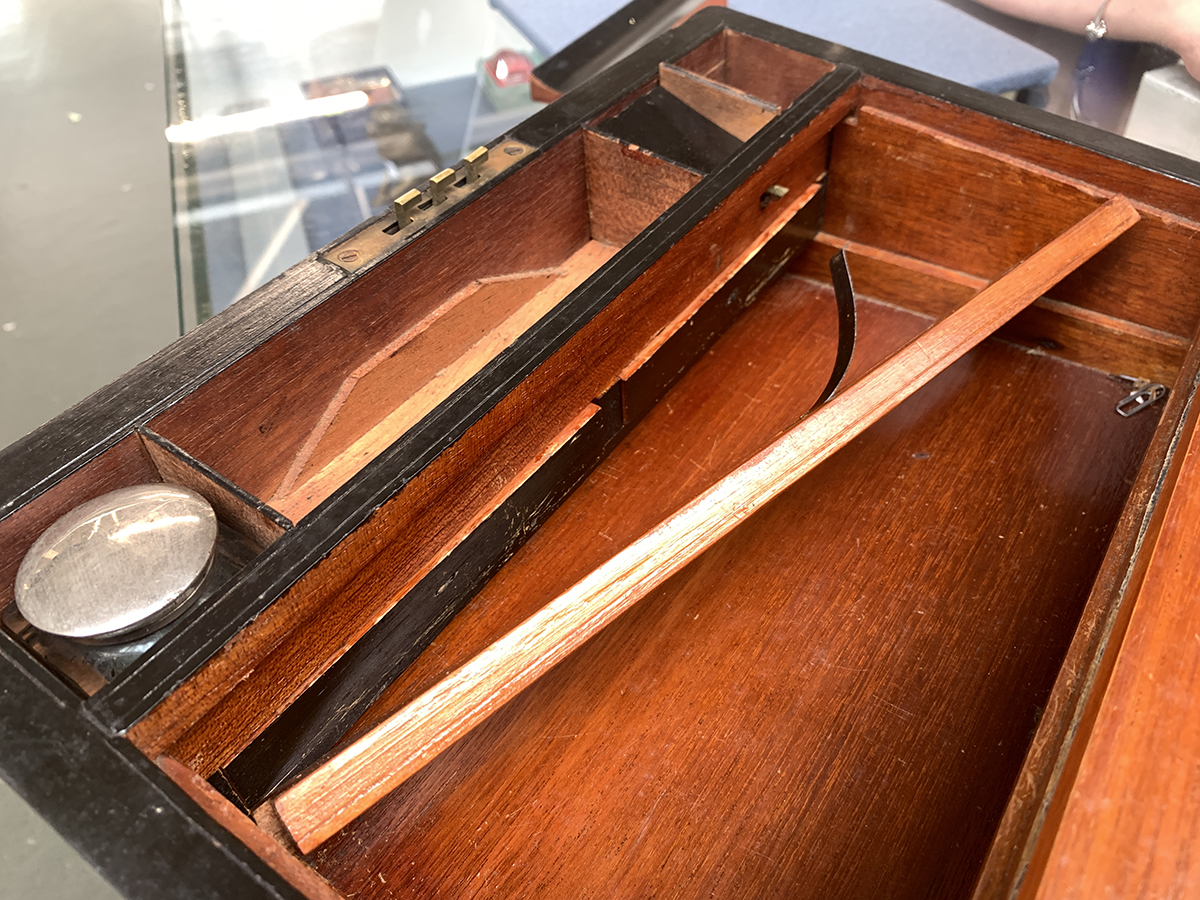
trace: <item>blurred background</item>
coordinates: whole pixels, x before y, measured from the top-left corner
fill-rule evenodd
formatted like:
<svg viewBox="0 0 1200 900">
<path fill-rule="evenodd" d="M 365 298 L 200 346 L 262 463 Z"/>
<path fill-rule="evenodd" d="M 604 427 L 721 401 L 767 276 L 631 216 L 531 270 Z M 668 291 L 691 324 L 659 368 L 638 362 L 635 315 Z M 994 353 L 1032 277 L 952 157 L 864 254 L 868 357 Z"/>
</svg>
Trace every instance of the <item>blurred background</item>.
<svg viewBox="0 0 1200 900">
<path fill-rule="evenodd" d="M 542 106 L 530 99 L 529 70 L 624 5 L 614 0 L 583 2 L 516 0 L 107 0 L 0 0 L 0 448 L 14 441 L 365 219 L 378 214 L 399 194 L 504 132 Z M 841 0 L 837 3 L 729 0 L 732 7 L 1065 115 L 1082 99 L 1085 118 L 1110 130 L 1200 159 L 1200 89 L 1162 48 L 1103 41 L 1081 84 L 1076 71 L 1082 37 L 1007 17 L 967 0 Z M 117 895 L 14 794 L 0 783 L 0 897 L 105 898 Z M 699 3 L 676 2 L 680 14 Z"/>
</svg>

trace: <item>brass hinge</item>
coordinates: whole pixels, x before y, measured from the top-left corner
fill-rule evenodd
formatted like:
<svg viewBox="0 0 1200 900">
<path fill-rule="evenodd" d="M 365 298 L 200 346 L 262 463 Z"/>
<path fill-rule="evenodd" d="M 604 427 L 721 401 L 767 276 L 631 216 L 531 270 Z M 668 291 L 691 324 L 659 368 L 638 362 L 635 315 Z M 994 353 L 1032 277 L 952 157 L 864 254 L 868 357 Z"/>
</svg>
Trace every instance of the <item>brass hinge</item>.
<svg viewBox="0 0 1200 900">
<path fill-rule="evenodd" d="M 319 254 L 321 258 L 351 273 L 357 272 L 405 243 L 424 226 L 447 209 L 473 194 L 501 173 L 529 155 L 533 148 L 519 141 L 507 140 L 490 149 L 481 146 L 464 158 L 459 167 L 445 169 L 431 177 L 424 191 L 410 190 L 393 202 L 393 216 L 386 216 Z"/>
</svg>

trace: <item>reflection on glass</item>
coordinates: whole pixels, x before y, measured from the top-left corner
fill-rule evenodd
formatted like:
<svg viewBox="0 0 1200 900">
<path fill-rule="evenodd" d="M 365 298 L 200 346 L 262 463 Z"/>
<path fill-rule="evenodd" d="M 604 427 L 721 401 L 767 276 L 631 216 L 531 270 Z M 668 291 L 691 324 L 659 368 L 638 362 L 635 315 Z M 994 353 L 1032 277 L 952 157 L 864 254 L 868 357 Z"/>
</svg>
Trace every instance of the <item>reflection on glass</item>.
<svg viewBox="0 0 1200 900">
<path fill-rule="evenodd" d="M 395 197 L 515 125 L 538 107 L 529 100 L 527 72 L 537 60 L 530 43 L 484 0 L 342 0 L 332 3 L 309 0 L 168 0 L 166 28 L 171 112 L 168 133 L 174 170 L 175 220 L 183 318 L 189 326 L 222 309 L 367 218 L 382 212 Z"/>
</svg>

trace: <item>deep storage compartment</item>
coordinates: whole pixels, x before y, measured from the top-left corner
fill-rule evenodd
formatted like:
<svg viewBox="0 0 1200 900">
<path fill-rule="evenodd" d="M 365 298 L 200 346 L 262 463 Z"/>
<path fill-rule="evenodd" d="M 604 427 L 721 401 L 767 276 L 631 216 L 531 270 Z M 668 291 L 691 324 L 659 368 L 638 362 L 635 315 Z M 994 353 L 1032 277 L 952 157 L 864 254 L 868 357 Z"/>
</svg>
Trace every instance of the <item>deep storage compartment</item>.
<svg viewBox="0 0 1200 900">
<path fill-rule="evenodd" d="M 1113 373 L 1175 384 L 1198 315 L 1194 302 L 1155 302 L 1196 295 L 1195 223 L 1141 203 L 1142 221 L 1030 309 L 732 534 L 310 856 L 311 865 L 347 896 L 510 895 L 965 896 L 977 878 L 1029 745 L 1103 566 L 1121 564 L 1109 542 L 1121 521 L 1140 514 L 1146 494 L 1131 488 L 1161 464 L 1160 436 L 1178 410 L 1160 404 L 1128 419 L 1115 411 L 1129 390 Z M 937 128 L 926 103 L 877 85 L 830 122 L 822 228 L 804 252 L 346 733 L 344 747 L 421 694 L 794 424 L 819 394 L 833 361 L 838 334 L 828 266 L 833 251 L 845 248 L 859 297 L 859 333 L 850 383 L 1102 203 L 1112 191 Z M 660 157 L 636 154 L 601 125 L 583 135 L 589 196 L 601 197 L 629 164 L 648 172 Z M 593 210 L 591 231 L 630 241 L 652 213 L 623 225 L 615 213 L 638 208 L 633 200 Z M 225 768 L 235 795 L 273 751 L 261 742 Z M 649 358 L 675 331 L 668 327 L 636 359 Z M 628 386 L 641 364 L 635 359 L 620 376 Z M 1148 248 L 1172 246 L 1170 262 Z"/>
</svg>

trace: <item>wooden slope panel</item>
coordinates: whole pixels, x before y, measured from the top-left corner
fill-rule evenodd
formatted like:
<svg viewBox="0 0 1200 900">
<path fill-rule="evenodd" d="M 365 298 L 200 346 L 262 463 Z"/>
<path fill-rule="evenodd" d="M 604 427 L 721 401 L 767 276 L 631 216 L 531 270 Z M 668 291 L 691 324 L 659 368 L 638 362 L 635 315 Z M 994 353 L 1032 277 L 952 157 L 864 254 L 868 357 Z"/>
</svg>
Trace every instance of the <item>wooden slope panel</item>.
<svg viewBox="0 0 1200 900">
<path fill-rule="evenodd" d="M 413 480 L 194 675 L 129 732 L 137 747 L 152 757 L 169 754 L 207 777 L 234 757 L 456 545 L 475 520 L 500 502 L 503 488 L 597 397 L 603 394 L 655 335 L 691 304 L 732 277 L 746 253 L 791 217 L 786 203 L 760 207 L 759 198 L 772 183 L 786 184 L 798 199 L 824 173 L 829 126 L 846 113 L 846 97 L 788 143 L 668 251 L 453 446 Z"/>
<path fill-rule="evenodd" d="M 293 518 L 300 518 L 473 377 L 607 261 L 618 248 L 589 240 L 558 267 L 476 280 L 450 298 L 427 319 L 401 335 L 348 375 L 295 459 L 272 504 Z"/>
<path fill-rule="evenodd" d="M 475 201 L 467 214 L 454 215 L 435 230 L 378 265 L 369 278 L 360 278 L 150 423 L 153 429 L 257 496 L 270 498 L 293 467 L 294 462 L 348 377 L 369 359 L 476 279 L 558 267 L 589 240 L 581 138 L 573 135 Z M 515 217 L 512 210 L 527 210 Z"/>
<path fill-rule="evenodd" d="M 1135 469 L 1154 421 L 1115 420 L 1114 386 L 1101 375 L 989 341 L 776 501 L 321 849 L 311 860 L 341 891 L 372 897 L 471 893 L 476 896 L 956 896 L 974 879 Z M 820 390 L 833 349 L 834 317 L 829 292 L 792 277 L 762 298 L 494 580 L 371 712 L 377 719 L 463 661 L 789 425 Z M 926 319 L 866 302 L 858 368 L 924 329 Z"/>
<path fill-rule="evenodd" d="M 864 107 L 903 119 L 957 143 L 977 148 L 998 148 L 1012 165 L 1108 195 L 1118 192 L 1129 197 L 1142 214 L 1142 220 L 1107 249 L 1064 280 L 1050 295 L 1055 299 L 1123 319 L 1182 338 L 1189 338 L 1200 321 L 1200 187 L 1062 141 L 1039 135 L 1021 127 L 867 77 Z M 939 186 L 922 177 L 923 190 L 946 190 Z M 921 200 L 915 191 L 908 199 Z"/>
</svg>

